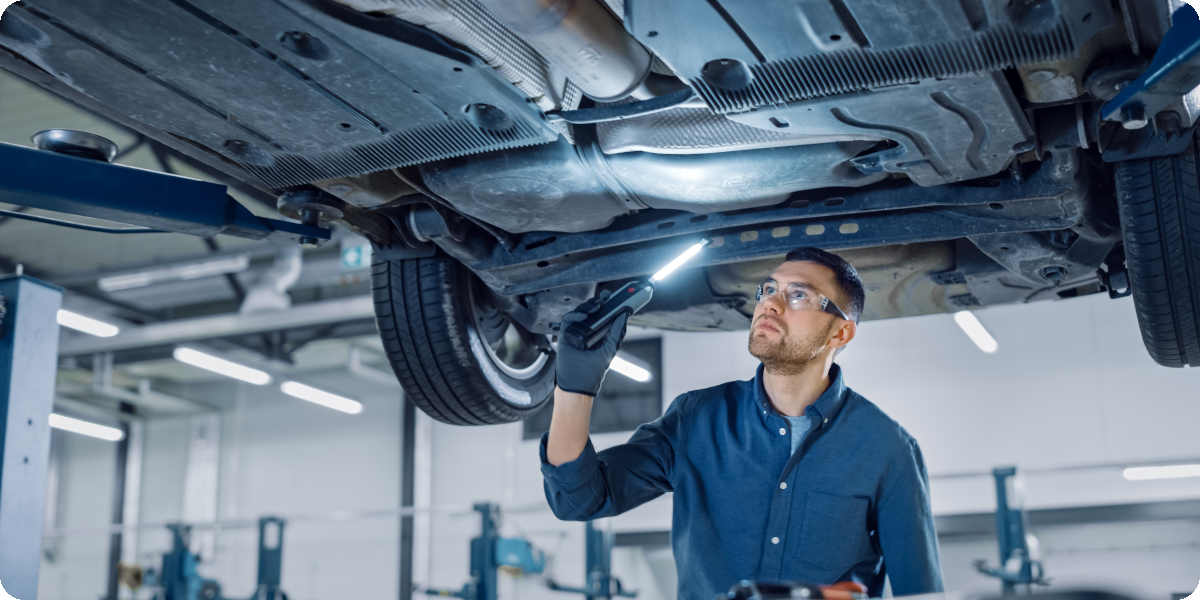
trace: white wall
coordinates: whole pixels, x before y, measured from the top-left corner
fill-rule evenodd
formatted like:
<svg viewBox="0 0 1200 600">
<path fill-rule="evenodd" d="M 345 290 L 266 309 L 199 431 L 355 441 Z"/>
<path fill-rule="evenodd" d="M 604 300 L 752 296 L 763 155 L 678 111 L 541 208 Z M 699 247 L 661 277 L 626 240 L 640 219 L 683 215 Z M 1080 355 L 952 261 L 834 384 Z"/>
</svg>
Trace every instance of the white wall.
<svg viewBox="0 0 1200 600">
<path fill-rule="evenodd" d="M 401 414 L 397 391 L 377 390 L 374 395 L 356 396 L 366 405 L 361 415 L 347 415 L 282 395 L 274 385 L 260 388 L 241 384 L 212 384 L 187 390 L 190 397 L 232 399 L 232 408 L 220 416 L 219 483 L 214 491 L 217 521 L 245 521 L 247 526 L 222 529 L 213 536 L 213 552 L 202 555 L 201 574 L 221 581 L 225 595 L 246 598 L 252 593 L 256 575 L 257 530 L 254 521 L 264 515 L 300 516 L 288 522 L 284 536 L 282 583 L 291 598 L 302 600 L 343 597 L 396 598 L 398 554 L 397 519 L 393 516 L 363 518 L 362 513 L 394 511 L 399 503 Z M 76 600 L 98 598 L 104 593 L 108 538 L 89 529 L 111 522 L 113 444 L 70 435 L 62 485 L 67 507 L 61 527 L 79 531 L 64 540 L 62 557 L 57 564 L 43 564 L 39 596 L 42 600 Z M 159 524 L 184 518 L 185 473 L 188 465 L 190 418 L 171 418 L 147 422 L 139 520 L 145 524 Z M 163 527 L 151 525 L 138 536 L 138 563 L 157 568 L 171 540 Z M 344 389 L 350 382 L 315 377 L 304 381 L 331 389 Z"/>
<path fill-rule="evenodd" d="M 993 511 L 992 466 L 1016 463 L 1025 475 L 1028 508 L 1076 506 L 1200 497 L 1200 479 L 1132 483 L 1122 480 L 1118 464 L 1200 459 L 1200 374 L 1195 370 L 1173 370 L 1155 366 L 1143 350 L 1131 301 L 1095 296 L 1067 301 L 985 309 L 977 313 L 1001 346 L 994 356 L 977 351 L 948 314 L 864 323 L 851 347 L 840 357 L 847 383 L 901 422 L 920 441 L 932 479 L 934 511 L 940 515 Z M 1113 581 L 1153 581 L 1153 592 L 1191 590 L 1200 576 L 1200 558 L 1193 535 L 1190 546 L 1177 538 L 1196 531 L 1194 521 L 1189 530 L 1153 524 L 1057 529 L 1046 541 L 1048 568 L 1061 584 Z M 519 506 L 544 506 L 535 441 L 521 441 L 519 425 L 469 430 L 435 424 L 431 440 L 433 504 L 464 504 L 482 498 Z M 663 334 L 663 389 L 666 402 L 683 391 L 752 376 L 757 362 L 745 352 L 746 332 Z M 582 579 L 582 525 L 558 523 L 545 510 L 511 516 L 508 533 L 531 529 L 563 553 L 553 574 L 562 580 Z M 467 541 L 475 531 L 473 520 L 447 521 L 440 534 L 426 544 L 430 554 L 425 579 L 439 586 L 458 585 L 466 577 Z M 970 561 L 995 557 L 994 540 L 946 544 L 946 580 L 951 589 L 996 589 L 995 583 L 975 573 Z M 662 498 L 609 521 L 616 530 L 664 530 L 670 527 L 670 498 Z M 672 597 L 673 588 L 637 575 L 643 557 L 625 561 L 624 580 L 649 592 L 644 598 Z M 533 581 L 507 581 L 508 598 L 553 598 Z M 594 436 L 599 449 L 625 440 L 627 433 Z M 1168 531 L 1177 535 L 1156 550 L 1150 540 Z M 660 580 L 664 569 L 661 554 L 653 563 Z"/>
<path fill-rule="evenodd" d="M 1166 600 L 1173 593 L 1190 592 L 1200 580 L 1200 520 L 1110 523 L 1037 528 L 1035 534 L 1039 541 L 1044 565 L 1054 588 L 1104 588 L 1123 590 L 1140 598 Z M 979 575 L 972 564 L 975 559 L 985 559 L 993 566 L 998 560 L 995 538 L 978 538 L 970 540 L 956 540 L 941 543 L 944 578 L 947 589 L 974 592 L 997 592 L 1000 588 L 998 582 Z"/>
<path fill-rule="evenodd" d="M 52 460 L 56 463 L 59 474 L 59 486 L 64 492 L 58 504 L 59 510 L 54 525 L 58 530 L 87 529 L 90 533 L 44 539 L 42 562 L 39 569 L 38 599 L 92 599 L 103 595 L 107 579 L 108 554 L 110 538 L 97 528 L 105 528 L 112 520 L 113 485 L 115 470 L 115 444 L 64 432 L 52 430 Z M 52 512 L 56 508 L 51 505 L 46 508 Z"/>
</svg>

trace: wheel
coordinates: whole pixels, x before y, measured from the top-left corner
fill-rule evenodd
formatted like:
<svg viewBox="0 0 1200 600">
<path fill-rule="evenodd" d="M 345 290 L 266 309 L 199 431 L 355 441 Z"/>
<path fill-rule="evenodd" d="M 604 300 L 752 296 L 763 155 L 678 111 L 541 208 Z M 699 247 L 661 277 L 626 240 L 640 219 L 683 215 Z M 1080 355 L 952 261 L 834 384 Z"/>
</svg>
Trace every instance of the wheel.
<svg viewBox="0 0 1200 600">
<path fill-rule="evenodd" d="M 1159 364 L 1170 367 L 1200 366 L 1200 183 L 1198 179 L 1196 142 L 1194 138 L 1186 151 L 1176 156 L 1123 162 L 1116 166 L 1116 189 L 1130 283 L 1143 341 L 1151 357 Z"/>
<path fill-rule="evenodd" d="M 374 261 L 372 271 L 376 320 L 389 361 L 409 400 L 437 421 L 459 425 L 482 425 L 518 421 L 538 410 L 552 395 L 555 377 L 553 356 L 546 341 L 512 321 L 497 306 L 490 291 L 463 266 L 447 257 Z"/>
</svg>

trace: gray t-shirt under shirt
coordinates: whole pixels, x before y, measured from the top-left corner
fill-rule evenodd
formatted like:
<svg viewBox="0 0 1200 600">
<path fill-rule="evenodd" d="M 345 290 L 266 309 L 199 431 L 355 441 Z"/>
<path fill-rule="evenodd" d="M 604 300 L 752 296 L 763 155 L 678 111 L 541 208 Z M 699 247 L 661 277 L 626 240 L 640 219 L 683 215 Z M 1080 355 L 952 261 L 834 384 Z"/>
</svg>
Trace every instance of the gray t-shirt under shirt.
<svg viewBox="0 0 1200 600">
<path fill-rule="evenodd" d="M 794 455 L 804 438 L 804 437 L 811 427 L 811 422 L 808 416 L 784 416 L 789 422 L 791 430 L 791 451 Z"/>
</svg>

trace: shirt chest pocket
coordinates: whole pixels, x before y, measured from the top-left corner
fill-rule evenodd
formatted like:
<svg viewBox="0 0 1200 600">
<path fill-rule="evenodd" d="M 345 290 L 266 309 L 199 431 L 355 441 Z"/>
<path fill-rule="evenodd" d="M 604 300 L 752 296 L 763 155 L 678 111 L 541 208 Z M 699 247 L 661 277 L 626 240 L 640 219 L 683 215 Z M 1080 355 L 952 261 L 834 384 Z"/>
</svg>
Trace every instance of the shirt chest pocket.
<svg viewBox="0 0 1200 600">
<path fill-rule="evenodd" d="M 809 491 L 806 496 L 800 523 L 800 532 L 796 544 L 792 549 L 792 555 L 796 560 L 819 568 L 830 577 L 839 577 L 857 563 L 867 558 L 873 553 L 868 532 L 868 519 L 869 503 L 867 498 L 841 495 L 818 491 Z"/>
</svg>

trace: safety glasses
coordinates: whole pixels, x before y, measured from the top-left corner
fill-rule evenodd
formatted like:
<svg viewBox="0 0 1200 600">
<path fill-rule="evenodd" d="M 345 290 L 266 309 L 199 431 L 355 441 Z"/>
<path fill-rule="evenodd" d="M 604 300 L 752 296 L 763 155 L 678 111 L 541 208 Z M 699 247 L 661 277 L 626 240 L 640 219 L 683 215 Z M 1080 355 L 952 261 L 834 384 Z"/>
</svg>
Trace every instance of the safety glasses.
<svg viewBox="0 0 1200 600">
<path fill-rule="evenodd" d="M 774 296 L 782 291 L 787 305 L 793 310 L 805 310 L 826 312 L 835 316 L 850 321 L 850 317 L 828 297 L 817 292 L 811 287 L 801 283 L 790 283 L 782 287 L 776 282 L 768 280 L 757 287 L 756 300 L 758 304 L 762 304 L 764 300 Z"/>
</svg>

